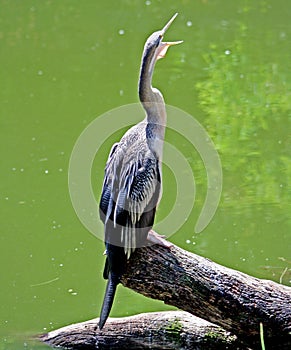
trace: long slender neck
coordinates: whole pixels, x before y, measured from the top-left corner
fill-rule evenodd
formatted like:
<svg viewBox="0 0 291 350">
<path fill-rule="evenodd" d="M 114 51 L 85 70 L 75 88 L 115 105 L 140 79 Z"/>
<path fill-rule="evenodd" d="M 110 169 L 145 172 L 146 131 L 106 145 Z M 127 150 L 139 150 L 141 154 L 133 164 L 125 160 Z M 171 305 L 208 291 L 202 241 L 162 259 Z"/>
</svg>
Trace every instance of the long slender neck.
<svg viewBox="0 0 291 350">
<path fill-rule="evenodd" d="M 148 143 L 150 147 L 157 155 L 161 160 L 162 154 L 162 145 L 164 138 L 166 123 L 166 112 L 165 105 L 163 97 L 161 93 L 158 89 L 152 87 L 152 78 L 154 69 L 155 57 L 151 56 L 148 54 L 144 54 L 142 59 L 139 83 L 139 97 L 143 107 L 146 112 L 147 128 L 146 130 Z"/>
<path fill-rule="evenodd" d="M 152 90 L 152 79 L 154 68 L 154 61 L 155 59 L 151 53 L 145 50 L 143 54 L 141 65 L 139 83 L 139 97 L 142 104 L 144 103 L 151 102 L 155 100 L 153 88 Z"/>
</svg>

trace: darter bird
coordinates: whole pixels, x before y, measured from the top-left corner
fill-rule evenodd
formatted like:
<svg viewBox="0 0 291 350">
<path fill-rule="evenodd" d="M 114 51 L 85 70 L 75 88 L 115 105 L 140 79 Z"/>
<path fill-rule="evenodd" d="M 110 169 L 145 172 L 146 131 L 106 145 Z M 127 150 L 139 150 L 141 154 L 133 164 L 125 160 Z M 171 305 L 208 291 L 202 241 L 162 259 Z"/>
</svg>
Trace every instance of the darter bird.
<svg viewBox="0 0 291 350">
<path fill-rule="evenodd" d="M 176 17 L 176 13 L 162 30 L 153 33 L 146 41 L 142 57 L 139 82 L 139 98 L 146 113 L 146 119 L 129 129 L 124 135 L 119 142 L 113 145 L 107 161 L 99 211 L 100 217 L 104 224 L 105 234 L 106 259 L 103 277 L 108 280 L 106 290 L 99 321 L 99 329 L 102 329 L 109 315 L 117 286 L 125 270 L 126 264 L 131 254 L 135 249 L 146 245 L 147 240 L 169 247 L 170 243 L 166 241 L 152 230 L 155 215 L 161 192 L 161 170 L 162 152 L 166 122 L 166 112 L 164 100 L 160 91 L 152 87 L 152 78 L 155 64 L 157 60 L 164 57 L 169 46 L 181 43 L 183 41 L 167 42 L 162 41 L 164 34 Z"/>
</svg>

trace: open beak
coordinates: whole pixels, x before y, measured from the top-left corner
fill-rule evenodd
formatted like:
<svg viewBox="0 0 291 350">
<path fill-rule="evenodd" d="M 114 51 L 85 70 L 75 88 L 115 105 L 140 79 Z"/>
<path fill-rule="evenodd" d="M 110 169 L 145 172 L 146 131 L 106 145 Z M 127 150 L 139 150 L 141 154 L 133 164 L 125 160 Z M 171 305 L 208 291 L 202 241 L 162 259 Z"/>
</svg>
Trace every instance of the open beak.
<svg viewBox="0 0 291 350">
<path fill-rule="evenodd" d="M 159 47 L 158 52 L 157 59 L 159 59 L 164 58 L 169 47 L 175 45 L 182 43 L 184 41 L 175 41 L 173 42 L 161 42 Z M 172 23 L 177 16 L 178 14 L 177 12 L 168 22 L 161 31 L 161 35 L 164 36 L 165 33 Z"/>
<path fill-rule="evenodd" d="M 182 41 L 177 41 L 173 42 L 162 42 L 160 45 L 158 52 L 157 59 L 159 59 L 164 58 L 169 47 L 175 45 L 176 45 L 184 42 Z"/>
</svg>

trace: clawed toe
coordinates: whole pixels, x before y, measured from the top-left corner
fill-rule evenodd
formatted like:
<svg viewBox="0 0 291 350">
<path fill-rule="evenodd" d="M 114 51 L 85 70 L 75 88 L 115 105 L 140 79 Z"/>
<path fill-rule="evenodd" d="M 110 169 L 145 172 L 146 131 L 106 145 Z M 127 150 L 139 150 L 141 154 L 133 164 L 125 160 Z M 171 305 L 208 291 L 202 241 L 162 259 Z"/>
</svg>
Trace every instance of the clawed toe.
<svg viewBox="0 0 291 350">
<path fill-rule="evenodd" d="M 173 246 L 173 244 L 165 239 L 163 238 L 167 237 L 165 235 L 161 235 L 152 230 L 151 229 L 148 233 L 147 240 L 153 244 L 157 244 L 167 248 L 169 248 Z"/>
</svg>

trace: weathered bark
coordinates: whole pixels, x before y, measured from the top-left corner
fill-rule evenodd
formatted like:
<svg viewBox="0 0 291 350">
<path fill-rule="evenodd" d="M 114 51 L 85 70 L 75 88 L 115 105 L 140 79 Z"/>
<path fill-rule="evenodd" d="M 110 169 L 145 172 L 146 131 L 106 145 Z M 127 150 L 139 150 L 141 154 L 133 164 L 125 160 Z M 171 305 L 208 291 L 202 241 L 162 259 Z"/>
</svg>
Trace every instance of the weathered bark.
<svg viewBox="0 0 291 350">
<path fill-rule="evenodd" d="M 290 348 L 291 342 L 291 288 L 266 280 L 261 280 L 235 270 L 221 266 L 207 259 L 186 251 L 176 246 L 167 249 L 159 246 L 152 246 L 138 250 L 129 261 L 127 272 L 121 281 L 124 285 L 146 296 L 164 301 L 167 304 L 171 305 L 223 327 L 227 331 L 237 335 L 240 339 L 250 346 L 256 348 L 259 344 L 259 323 L 263 323 L 265 341 L 267 349 L 277 349 Z"/>
<path fill-rule="evenodd" d="M 179 311 L 169 311 L 167 312 L 162 312 L 142 314 L 134 316 L 122 318 L 109 318 L 103 331 L 97 330 L 98 319 L 94 319 L 89 321 L 68 326 L 41 336 L 42 341 L 54 347 L 62 347 L 68 349 L 81 350 L 112 349 L 169 349 L 192 350 L 200 350 L 207 349 L 211 350 L 238 349 L 245 350 L 245 347 L 241 347 L 238 343 L 236 337 L 231 335 L 220 327 L 203 320 L 185 312 Z"/>
<path fill-rule="evenodd" d="M 270 281 L 258 279 L 237 271 L 219 265 L 207 259 L 183 250 L 175 246 L 168 249 L 157 246 L 151 246 L 146 248 L 138 249 L 129 260 L 126 273 L 122 279 L 123 285 L 151 298 L 162 300 L 167 304 L 172 305 L 219 326 L 215 328 L 221 336 L 213 337 L 218 339 L 229 333 L 237 335 L 237 339 L 226 336 L 229 346 L 223 345 L 225 349 L 242 349 L 238 343 L 253 349 L 260 349 L 259 323 L 263 324 L 266 349 L 289 349 L 291 345 L 291 288 Z M 142 349 L 150 348 L 158 349 L 157 345 L 165 338 L 163 349 L 211 349 L 210 335 L 215 333 L 193 331 L 197 323 L 197 318 L 192 318 L 184 312 L 179 318 L 179 332 L 175 332 L 179 346 L 178 348 L 167 332 L 159 332 L 172 327 L 167 324 L 162 312 L 158 313 L 163 321 L 151 322 L 152 314 L 127 318 L 108 320 L 102 332 L 96 332 L 96 321 L 89 321 L 76 330 L 68 328 L 69 332 L 64 334 L 63 329 L 55 331 L 62 335 L 52 332 L 43 336 L 42 340 L 54 345 L 66 344 L 66 347 L 77 349 L 104 349 L 109 348 L 114 349 L 114 344 L 118 344 L 119 350 L 126 343 L 125 348 Z M 187 341 L 195 345 L 187 347 Z M 201 346 L 195 344 L 195 339 L 200 342 Z M 208 334 L 208 344 L 206 342 L 205 334 Z M 219 349 L 220 341 L 214 348 Z M 182 339 L 186 345 L 182 348 Z M 142 326 L 137 322 L 140 318 Z M 195 333 L 191 339 L 191 332 Z M 188 325 L 193 322 L 192 328 Z M 174 322 L 170 319 L 170 325 Z"/>
</svg>

